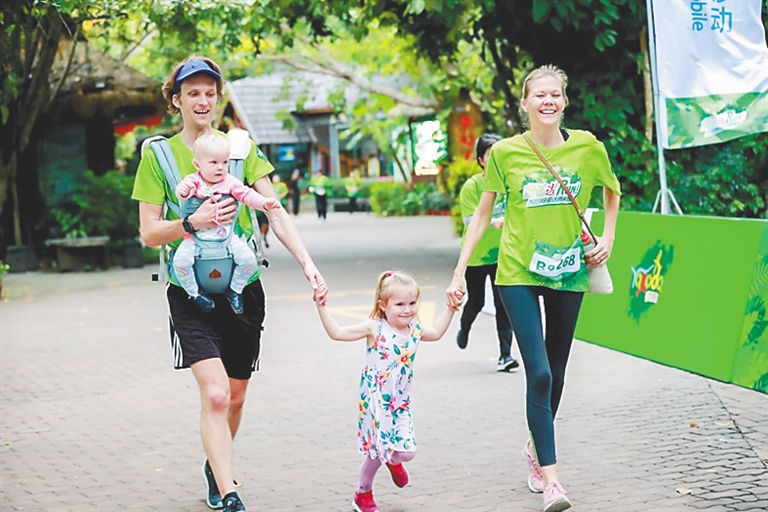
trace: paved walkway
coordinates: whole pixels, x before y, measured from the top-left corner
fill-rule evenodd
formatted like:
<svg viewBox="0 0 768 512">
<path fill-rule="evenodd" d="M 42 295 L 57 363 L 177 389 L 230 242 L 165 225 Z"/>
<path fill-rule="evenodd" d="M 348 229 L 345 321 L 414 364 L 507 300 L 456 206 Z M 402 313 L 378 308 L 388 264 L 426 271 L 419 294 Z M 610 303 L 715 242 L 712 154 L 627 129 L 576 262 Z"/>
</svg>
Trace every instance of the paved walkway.
<svg viewBox="0 0 768 512">
<path fill-rule="evenodd" d="M 200 466 L 204 459 L 198 432 L 199 403 L 192 374 L 172 371 L 162 286 L 150 281 L 150 268 L 78 274 L 32 273 L 7 276 L 0 316 L 0 510 L 86 511 L 137 510 L 205 511 Z M 563 402 L 556 425 L 560 475 L 577 511 L 719 511 L 768 509 L 768 396 L 580 342 L 575 342 Z M 272 236 L 271 265 L 263 279 L 269 298 L 261 373 L 254 378 L 236 446 L 236 476 L 243 484 L 240 493 L 251 511 L 348 511 L 360 461 L 355 442 L 358 376 L 364 356 L 363 343 L 333 343 L 323 333 L 306 284 L 294 261 Z M 419 443 L 418 455 L 409 466 L 413 483 L 401 491 L 393 486 L 386 471 L 376 477 L 376 497 L 385 512 L 450 511 L 540 511 L 542 498 L 527 491 L 520 449 L 526 437 L 523 373 L 499 374 L 494 371 L 497 352 L 492 316 L 479 315 L 465 352 L 455 347 L 456 318 L 443 342 L 422 345 L 416 368 L 414 413 Z M 422 285 L 422 318 L 428 322 L 443 306 L 443 293 L 459 248 L 446 217 L 379 219 L 368 214 L 330 214 L 324 223 L 307 213 L 296 219 L 301 233 L 332 288 L 329 304 L 340 323 L 351 323 L 369 312 L 375 278 L 382 269 L 398 267 L 412 272 Z"/>
</svg>

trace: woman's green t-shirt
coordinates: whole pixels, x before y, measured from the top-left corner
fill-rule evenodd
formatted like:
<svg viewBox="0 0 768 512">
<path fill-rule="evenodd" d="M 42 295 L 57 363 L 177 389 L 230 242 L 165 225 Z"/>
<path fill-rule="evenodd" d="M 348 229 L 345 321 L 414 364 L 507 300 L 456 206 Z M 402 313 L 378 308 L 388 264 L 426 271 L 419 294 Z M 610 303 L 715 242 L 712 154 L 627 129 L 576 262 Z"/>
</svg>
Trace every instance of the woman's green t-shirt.
<svg viewBox="0 0 768 512">
<path fill-rule="evenodd" d="M 581 234 L 581 221 L 569 198 L 543 163 L 521 136 L 517 135 L 493 144 L 487 166 L 485 190 L 502 194 L 506 197 L 506 214 L 501 238 L 496 283 L 500 285 L 538 285 L 560 290 L 586 292 L 589 288 Z M 597 186 L 606 187 L 620 195 L 620 185 L 612 170 L 605 147 L 588 131 L 568 130 L 569 137 L 565 142 L 554 148 L 537 146 L 568 187 L 583 211 L 588 207 L 592 189 Z"/>
</svg>

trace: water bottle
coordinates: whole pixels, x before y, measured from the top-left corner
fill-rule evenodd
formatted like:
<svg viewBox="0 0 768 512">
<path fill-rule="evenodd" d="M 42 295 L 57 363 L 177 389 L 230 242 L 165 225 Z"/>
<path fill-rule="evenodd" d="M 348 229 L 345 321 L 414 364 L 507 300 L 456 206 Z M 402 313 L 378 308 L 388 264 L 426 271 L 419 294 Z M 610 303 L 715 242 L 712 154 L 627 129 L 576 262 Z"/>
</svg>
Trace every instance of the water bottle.
<svg viewBox="0 0 768 512">
<path fill-rule="evenodd" d="M 581 239 L 584 246 L 584 253 L 585 255 L 592 251 L 596 246 L 595 241 L 589 235 L 586 231 L 582 231 L 581 235 Z"/>
</svg>

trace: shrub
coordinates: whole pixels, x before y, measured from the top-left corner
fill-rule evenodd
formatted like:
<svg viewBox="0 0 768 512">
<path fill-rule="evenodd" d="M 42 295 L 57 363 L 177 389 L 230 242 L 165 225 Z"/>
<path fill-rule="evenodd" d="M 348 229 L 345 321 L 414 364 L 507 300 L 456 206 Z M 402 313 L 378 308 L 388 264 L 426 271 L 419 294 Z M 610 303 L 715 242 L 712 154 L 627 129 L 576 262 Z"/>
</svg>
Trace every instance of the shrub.
<svg viewBox="0 0 768 512">
<path fill-rule="evenodd" d="M 74 202 L 53 208 L 50 212 L 51 219 L 49 223 L 50 231 L 49 235 L 53 238 L 66 238 L 96 236 L 109 236 L 112 241 L 134 239 L 139 233 L 138 207 L 131 198 L 134 178 L 113 170 L 102 176 L 95 176 L 92 171 L 86 170 L 83 175 L 83 183 L 73 195 Z"/>
<path fill-rule="evenodd" d="M 469 177 L 482 171 L 479 165 L 474 161 L 462 159 L 458 159 L 451 162 L 446 168 L 444 172 L 446 173 L 443 183 L 446 190 L 450 196 L 452 205 L 451 214 L 454 224 L 454 232 L 460 237 L 464 227 L 463 220 L 458 203 L 459 194 L 462 187 Z"/>
<path fill-rule="evenodd" d="M 371 186 L 370 195 L 370 201 L 371 207 L 375 214 L 382 216 L 398 216 L 417 215 L 450 210 L 451 200 L 448 195 L 440 191 L 435 183 L 415 183 L 412 188 L 408 188 L 405 184 L 397 182 L 380 182 Z"/>
</svg>

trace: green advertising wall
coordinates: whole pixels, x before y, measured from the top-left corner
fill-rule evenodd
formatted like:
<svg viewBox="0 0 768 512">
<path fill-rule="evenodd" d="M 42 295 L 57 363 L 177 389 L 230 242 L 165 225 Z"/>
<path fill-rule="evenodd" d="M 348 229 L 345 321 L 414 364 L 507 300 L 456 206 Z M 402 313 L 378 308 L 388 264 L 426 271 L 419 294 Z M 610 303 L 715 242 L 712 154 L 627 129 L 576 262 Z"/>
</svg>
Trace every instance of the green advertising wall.
<svg viewBox="0 0 768 512">
<path fill-rule="evenodd" d="M 768 320 L 765 313 L 768 300 L 768 221 L 747 219 L 663 215 L 647 213 L 620 212 L 618 220 L 616 239 L 608 265 L 614 284 L 613 295 L 586 295 L 576 334 L 579 339 L 716 379 L 768 393 Z M 595 212 L 591 222 L 597 233 L 602 232 L 604 212 Z"/>
</svg>

